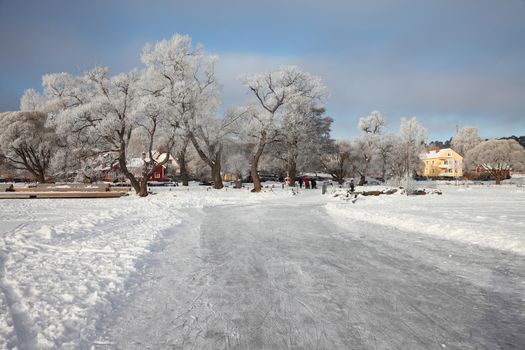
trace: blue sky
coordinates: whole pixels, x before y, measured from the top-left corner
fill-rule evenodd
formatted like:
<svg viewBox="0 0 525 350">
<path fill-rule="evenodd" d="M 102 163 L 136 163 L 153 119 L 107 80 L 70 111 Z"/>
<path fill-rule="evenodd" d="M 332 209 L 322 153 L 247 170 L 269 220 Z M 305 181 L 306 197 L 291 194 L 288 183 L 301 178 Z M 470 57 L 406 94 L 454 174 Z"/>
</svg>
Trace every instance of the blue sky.
<svg viewBox="0 0 525 350">
<path fill-rule="evenodd" d="M 223 93 L 225 107 L 243 103 L 249 95 L 237 80 L 238 76 L 292 64 L 321 77 L 332 93 L 327 105 L 328 112 L 335 120 L 332 134 L 338 138 L 357 136 L 357 119 L 377 109 L 388 117 L 390 129 L 397 132 L 400 117 L 416 116 L 428 130 L 430 140 L 450 138 L 459 124 L 479 127 L 482 137 L 525 135 L 525 0 L 388 0 L 366 1 L 320 0 L 214 1 L 203 0 L 183 1 L 121 1 L 99 0 L 92 1 L 52 0 L 42 1 L 0 0 L 0 111 L 17 109 L 20 96 L 26 88 L 40 89 L 42 74 L 63 71 L 77 73 L 96 65 L 108 65 L 115 73 L 140 66 L 140 53 L 145 43 L 171 37 L 175 33 L 188 34 L 208 52 L 220 56 L 218 75 L 224 88 Z"/>
</svg>

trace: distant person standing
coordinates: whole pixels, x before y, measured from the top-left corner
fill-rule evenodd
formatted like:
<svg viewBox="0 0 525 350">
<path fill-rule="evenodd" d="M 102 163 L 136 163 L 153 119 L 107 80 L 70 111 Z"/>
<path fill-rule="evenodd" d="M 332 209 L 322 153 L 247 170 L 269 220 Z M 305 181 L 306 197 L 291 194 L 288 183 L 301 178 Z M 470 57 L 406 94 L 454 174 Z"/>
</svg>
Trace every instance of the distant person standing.
<svg viewBox="0 0 525 350">
<path fill-rule="evenodd" d="M 303 184 L 303 178 L 301 177 L 298 178 L 299 187 L 302 188 Z"/>
<path fill-rule="evenodd" d="M 310 187 L 310 182 L 308 178 L 306 178 L 305 177 L 304 182 L 305 189 L 309 189 Z"/>
<path fill-rule="evenodd" d="M 312 178 L 311 183 L 311 187 L 312 189 L 316 189 L 317 188 L 316 185 L 317 185 L 316 180 L 315 178 Z"/>
<path fill-rule="evenodd" d="M 351 179 L 350 182 L 350 191 L 353 192 L 354 192 L 355 188 L 355 186 L 354 179 Z"/>
</svg>

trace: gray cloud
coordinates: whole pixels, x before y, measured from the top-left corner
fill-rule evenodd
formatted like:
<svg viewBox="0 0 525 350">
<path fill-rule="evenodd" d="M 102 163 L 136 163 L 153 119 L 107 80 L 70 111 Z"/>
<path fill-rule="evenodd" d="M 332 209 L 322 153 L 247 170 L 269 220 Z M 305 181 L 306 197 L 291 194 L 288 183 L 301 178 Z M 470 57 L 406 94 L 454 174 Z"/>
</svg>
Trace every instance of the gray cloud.
<svg viewBox="0 0 525 350">
<path fill-rule="evenodd" d="M 417 116 L 428 129 L 430 138 L 447 138 L 453 135 L 457 125 L 473 125 L 479 127 L 483 136 L 492 137 L 510 134 L 525 134 L 524 102 L 525 77 L 509 77 L 496 74 L 483 74 L 475 70 L 456 73 L 402 70 L 389 70 L 388 63 L 378 67 L 376 62 L 362 61 L 347 62 L 336 57 L 300 57 L 268 56 L 252 54 L 222 54 L 219 66 L 219 77 L 224 85 L 225 104 L 240 104 L 247 98 L 246 91 L 236 79 L 239 74 L 262 71 L 288 64 L 295 64 L 312 73 L 321 77 L 332 93 L 327 105 L 329 113 L 335 118 L 334 133 L 339 137 L 355 136 L 358 132 L 356 125 L 359 118 L 366 115 L 373 110 L 380 110 L 389 117 L 390 128 L 396 131 L 401 117 Z"/>
<path fill-rule="evenodd" d="M 238 75 L 270 69 L 285 64 L 296 64 L 322 77 L 330 89 L 332 96 L 328 103 L 329 112 L 335 119 L 334 135 L 342 137 L 355 135 L 357 119 L 377 108 L 390 117 L 391 128 L 396 130 L 400 117 L 417 115 L 429 129 L 431 138 L 447 138 L 454 132 L 456 124 L 469 124 L 480 127 L 482 134 L 486 136 L 525 134 L 523 97 L 525 89 L 525 2 L 520 0 L 453 0 L 431 1 L 409 0 L 392 1 L 302 0 L 251 2 L 240 0 L 215 1 L 207 0 L 157 1 L 153 4 L 144 0 L 75 2 L 63 0 L 35 1 L 0 1 L 0 111 L 18 107 L 18 99 L 26 88 L 39 88 L 41 76 L 46 73 L 58 71 L 78 72 L 95 65 L 108 65 L 116 72 L 139 65 L 140 51 L 145 42 L 159 40 L 178 32 L 190 34 L 196 42 L 202 42 L 209 52 L 220 54 L 219 77 L 224 87 L 226 105 L 242 103 L 247 96 L 245 90 L 237 80 Z"/>
</svg>

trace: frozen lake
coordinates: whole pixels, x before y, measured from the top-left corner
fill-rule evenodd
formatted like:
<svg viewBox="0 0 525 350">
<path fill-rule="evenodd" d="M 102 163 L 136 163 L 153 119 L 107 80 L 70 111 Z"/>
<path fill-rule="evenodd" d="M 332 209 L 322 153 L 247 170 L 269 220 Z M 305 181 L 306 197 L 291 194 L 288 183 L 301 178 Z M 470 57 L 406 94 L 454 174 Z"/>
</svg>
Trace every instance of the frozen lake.
<svg viewBox="0 0 525 350">
<path fill-rule="evenodd" d="M 5 224 L 3 239 L 2 313 L 0 335 L 5 339 L 4 348 L 34 349 L 39 348 L 162 349 L 517 349 L 525 347 L 525 255 L 520 254 L 524 239 L 518 232 L 524 219 L 522 187 L 500 187 L 491 192 L 490 198 L 500 204 L 478 216 L 488 217 L 489 223 L 473 225 L 480 220 L 469 214 L 458 224 L 461 231 L 470 224 L 475 234 L 455 237 L 448 232 L 440 236 L 435 227 L 429 231 L 430 208 L 437 207 L 437 215 L 446 216 L 447 203 L 459 217 L 463 206 L 474 211 L 489 189 L 469 189 L 445 188 L 443 196 L 362 198 L 353 204 L 316 191 L 302 191 L 297 197 L 281 190 L 252 195 L 244 191 L 207 191 L 200 189 L 165 191 L 145 199 L 131 197 L 120 200 L 80 201 L 34 201 L 8 202 L 19 207 L 18 211 L 1 201 Z M 499 239 L 483 244 L 473 240 L 490 234 L 490 228 Z M 421 231 L 414 227 L 415 205 L 420 207 Z M 492 220 L 507 218 L 506 226 L 489 225 Z M 411 225 L 405 228 L 391 217 L 403 219 Z M 370 216 L 355 217 L 360 211 Z M 79 212 L 87 212 L 89 216 L 79 217 Z"/>
<path fill-rule="evenodd" d="M 525 316 L 523 282 L 525 278 L 525 259 L 521 256 L 490 249 L 472 249 L 464 245 L 416 234 L 410 235 L 382 226 L 359 222 L 343 222 L 337 225 L 320 204 L 304 201 L 296 205 L 283 204 L 279 201 L 253 205 L 223 206 L 204 209 L 199 227 L 190 221 L 186 224 L 191 227 L 173 235 L 168 234 L 161 249 L 153 255 L 154 261 L 146 271 L 146 278 L 125 306 L 109 336 L 110 342 L 123 349 L 142 348 L 148 344 L 153 348 L 237 349 L 469 349 L 521 348 L 525 343 Z M 191 250 L 182 254 L 186 259 L 179 259 L 181 248 Z"/>
</svg>

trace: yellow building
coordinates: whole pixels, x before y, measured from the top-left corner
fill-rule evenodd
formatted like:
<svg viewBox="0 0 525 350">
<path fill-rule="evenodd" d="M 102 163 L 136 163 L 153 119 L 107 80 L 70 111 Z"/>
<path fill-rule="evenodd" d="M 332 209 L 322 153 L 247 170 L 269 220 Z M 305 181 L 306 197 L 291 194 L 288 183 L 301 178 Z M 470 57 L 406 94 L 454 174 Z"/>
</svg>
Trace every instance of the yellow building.
<svg viewBox="0 0 525 350">
<path fill-rule="evenodd" d="M 235 181 L 239 179 L 239 176 L 236 174 L 228 172 L 225 172 L 223 176 L 223 180 L 226 181 Z"/>
<path fill-rule="evenodd" d="M 447 177 L 454 178 L 463 176 L 462 167 L 463 157 L 450 148 L 443 149 L 436 148 L 429 150 L 419 155 L 422 162 L 419 173 L 420 176 L 429 177 Z"/>
</svg>

